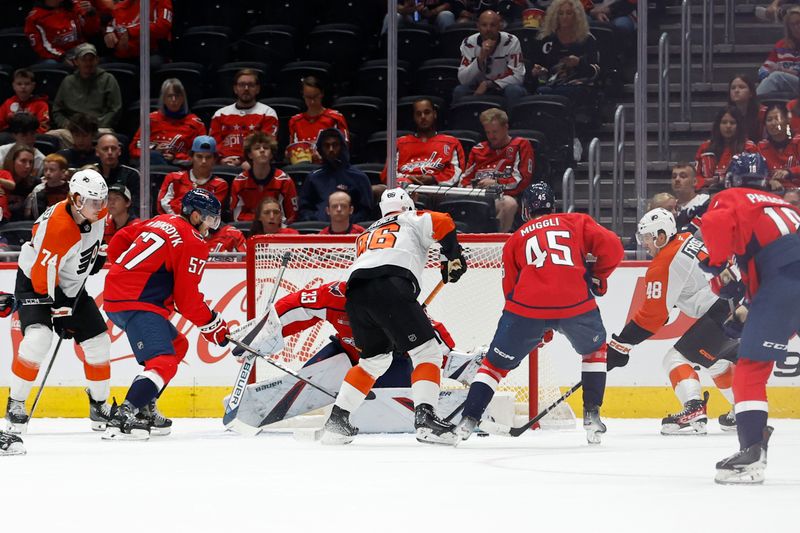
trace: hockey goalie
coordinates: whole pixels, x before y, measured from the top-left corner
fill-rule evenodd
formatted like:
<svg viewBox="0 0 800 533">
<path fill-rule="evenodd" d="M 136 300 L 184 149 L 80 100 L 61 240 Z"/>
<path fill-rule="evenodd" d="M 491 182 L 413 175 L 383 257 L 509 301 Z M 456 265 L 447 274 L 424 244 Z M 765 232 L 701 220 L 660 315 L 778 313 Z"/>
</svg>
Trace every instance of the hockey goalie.
<svg viewBox="0 0 800 533">
<path fill-rule="evenodd" d="M 240 341 L 247 336 L 253 341 L 249 345 L 267 357 L 284 349 L 284 339 L 323 322 L 330 324 L 336 332 L 327 343 L 297 371 L 299 375 L 325 390 L 337 391 L 349 369 L 358 362 L 358 352 L 354 344 L 348 318 L 345 312 L 345 282 L 335 281 L 314 288 L 299 290 L 278 300 L 270 310 L 269 320 L 250 321 L 232 335 Z M 250 385 L 245 390 L 236 417 L 238 422 L 233 428 L 241 430 L 241 423 L 257 431 L 267 425 L 311 412 L 334 403 L 331 397 L 289 374 Z M 394 353 L 390 368 L 376 383 L 373 398 L 361 409 L 358 422 L 362 432 L 413 432 L 414 405 L 411 396 L 411 362 L 406 354 Z M 455 351 L 452 337 L 441 323 L 431 319 L 444 357 L 443 377 L 468 385 L 480 364 L 486 349 L 470 353 Z M 451 412 L 464 400 L 466 390 L 442 391 L 440 399 L 442 412 Z M 233 353 L 240 359 L 247 356 L 247 352 L 237 349 Z M 251 328 L 263 325 L 263 330 L 256 332 Z"/>
</svg>

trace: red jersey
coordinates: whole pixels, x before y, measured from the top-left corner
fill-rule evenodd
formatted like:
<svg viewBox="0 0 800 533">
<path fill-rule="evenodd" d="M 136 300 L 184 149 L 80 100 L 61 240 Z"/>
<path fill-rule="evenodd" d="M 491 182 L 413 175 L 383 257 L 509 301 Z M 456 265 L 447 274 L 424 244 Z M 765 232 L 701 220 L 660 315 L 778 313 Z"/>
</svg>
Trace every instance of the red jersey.
<svg viewBox="0 0 800 533">
<path fill-rule="evenodd" d="M 713 266 L 720 266 L 726 263 L 729 258 L 735 258 L 748 292 L 748 296 L 751 300 L 758 290 L 760 275 L 756 266 L 759 253 L 775 241 L 783 236 L 796 233 L 800 224 L 800 210 L 777 195 L 767 192 L 743 188 L 732 188 L 719 192 L 712 198 L 708 209 L 703 217 L 702 229 L 703 239 L 709 252 L 709 263 Z M 769 265 L 774 267 L 800 260 L 800 252 L 787 251 L 781 255 L 778 265 Z"/>
<path fill-rule="evenodd" d="M 785 189 L 797 188 L 800 184 L 800 144 L 799 146 L 800 138 L 797 137 L 793 140 L 787 139 L 785 144 L 778 145 L 768 139 L 764 139 L 757 144 L 760 152 L 764 157 L 768 165 L 770 172 L 770 178 L 774 174 L 776 170 L 786 170 L 790 173 L 783 179 L 779 180 Z"/>
<path fill-rule="evenodd" d="M 200 326 L 208 324 L 212 318 L 212 313 L 198 287 L 208 258 L 208 248 L 203 238 L 185 218 L 177 215 L 160 215 L 140 224 L 130 225 L 119 231 L 108 248 L 108 259 L 112 264 L 105 280 L 104 295 L 104 307 L 106 311 L 115 312 L 140 310 L 152 312 L 168 318 L 175 309 L 194 324 Z"/>
<path fill-rule="evenodd" d="M 211 192 L 223 205 L 227 196 L 229 187 L 227 183 L 224 179 L 212 175 L 209 180 L 202 184 L 197 183 L 190 170 L 173 172 L 166 175 L 160 189 L 157 200 L 157 209 L 160 214 L 179 214 L 181 211 L 181 202 L 183 197 L 188 191 L 198 187 L 203 188 Z"/>
<path fill-rule="evenodd" d="M 465 161 L 464 152 L 459 140 L 449 135 L 437 134 L 425 140 L 416 134 L 410 134 L 401 137 L 397 140 L 396 165 L 398 182 L 411 182 L 410 177 L 427 176 L 434 176 L 438 185 L 454 186 L 460 182 L 464 169 Z M 386 183 L 387 171 L 385 166 L 381 176 L 381 182 Z"/>
<path fill-rule="evenodd" d="M 114 50 L 114 56 L 118 58 L 134 58 L 139 57 L 139 43 L 141 32 L 140 17 L 140 0 L 122 0 L 113 7 L 113 19 L 106 31 L 113 31 L 117 28 L 126 28 L 128 35 L 128 46 L 124 49 L 117 46 Z M 159 40 L 171 40 L 171 34 L 173 14 L 171 0 L 149 0 L 152 11 L 150 15 L 150 45 L 151 51 L 157 49 Z"/>
<path fill-rule="evenodd" d="M 351 224 L 346 231 L 342 232 L 334 232 L 330 225 L 322 229 L 319 233 L 321 235 L 339 235 L 352 234 L 359 235 L 367 230 L 365 228 L 357 224 Z"/>
<path fill-rule="evenodd" d="M 471 149 L 466 169 L 461 180 L 462 186 L 469 187 L 472 182 L 487 178 L 495 179 L 504 189 L 504 193 L 511 196 L 516 196 L 522 193 L 529 183 L 534 172 L 534 152 L 529 141 L 519 137 L 515 137 L 504 147 L 497 149 L 491 148 L 486 141 L 479 143 Z"/>
<path fill-rule="evenodd" d="M 226 224 L 221 226 L 217 231 L 208 234 L 206 241 L 209 252 L 246 252 L 246 241 L 244 236 L 241 231 L 230 225 Z"/>
<path fill-rule="evenodd" d="M 588 215 L 579 213 L 543 215 L 527 222 L 510 237 L 503 248 L 503 290 L 506 300 L 504 309 L 520 316 L 543 319 L 568 318 L 588 312 L 598 307 L 586 281 L 593 277 L 604 279 L 610 275 L 623 259 L 624 252 L 619 237 L 599 224 Z M 597 260 L 591 267 L 587 267 L 586 258 L 590 252 Z"/>
<path fill-rule="evenodd" d="M 8 128 L 8 120 L 14 115 L 18 113 L 29 113 L 36 116 L 40 124 L 37 133 L 46 133 L 49 129 L 49 122 L 50 118 L 49 113 L 48 99 L 46 95 L 32 95 L 27 102 L 21 102 L 16 95 L 7 99 L 0 107 L 0 131 L 4 130 Z"/>
<path fill-rule="evenodd" d="M 234 220 L 239 221 L 253 220 L 259 204 L 264 197 L 273 197 L 281 203 L 284 217 L 288 223 L 294 222 L 297 212 L 298 203 L 296 187 L 292 179 L 280 169 L 273 168 L 266 180 L 261 181 L 254 178 L 250 170 L 245 171 L 235 178 L 231 186 L 231 198 L 230 205 Z"/>
<path fill-rule="evenodd" d="M 180 119 L 170 118 L 161 111 L 156 111 L 150 114 L 151 133 L 150 138 L 151 145 L 155 145 L 155 149 L 160 152 L 173 154 L 175 161 L 187 160 L 191 159 L 189 152 L 194 138 L 206 134 L 206 128 L 203 122 L 197 115 L 190 113 Z M 129 148 L 131 158 L 139 158 L 141 154 L 141 143 L 140 139 L 141 129 L 137 130 Z"/>
<path fill-rule="evenodd" d="M 243 147 L 244 139 L 249 135 L 257 131 L 261 131 L 267 134 L 277 137 L 278 127 L 278 118 L 276 112 L 270 107 L 258 101 L 253 107 L 246 109 L 239 109 L 235 103 L 224 107 L 216 111 L 212 118 L 209 133 L 216 140 L 218 153 L 220 158 L 232 156 L 243 157 Z"/>
<path fill-rule="evenodd" d="M 99 32 L 100 26 L 99 16 L 96 12 L 90 16 L 77 2 L 69 9 L 62 7 L 50 8 L 43 6 L 37 6 L 32 9 L 27 16 L 24 29 L 34 51 L 43 59 L 62 60 L 66 52 L 86 41 L 85 37 Z"/>
<path fill-rule="evenodd" d="M 320 131 L 330 128 L 335 128 L 341 131 L 346 141 L 349 142 L 349 132 L 345 118 L 341 113 L 333 109 L 325 108 L 321 114 L 313 117 L 305 113 L 300 113 L 291 117 L 288 123 L 289 135 L 289 145 L 286 150 L 289 159 L 292 164 L 307 162 L 321 163 L 321 159 L 316 150 L 316 142 Z"/>
<path fill-rule="evenodd" d="M 130 216 L 124 226 L 117 227 L 111 214 L 106 215 L 105 227 L 103 237 L 103 243 L 109 244 L 116 233 L 123 228 L 127 227 L 131 225 L 139 224 L 141 222 L 138 218 L 134 216 Z"/>
<path fill-rule="evenodd" d="M 696 183 L 695 187 L 698 191 L 706 185 L 706 181 L 713 178 L 724 180 L 729 164 L 733 155 L 727 146 L 719 158 L 714 153 L 710 151 L 711 141 L 709 140 L 701 144 L 696 153 Z M 748 140 L 745 143 L 743 152 L 755 153 L 759 152 L 758 146 Z"/>
</svg>

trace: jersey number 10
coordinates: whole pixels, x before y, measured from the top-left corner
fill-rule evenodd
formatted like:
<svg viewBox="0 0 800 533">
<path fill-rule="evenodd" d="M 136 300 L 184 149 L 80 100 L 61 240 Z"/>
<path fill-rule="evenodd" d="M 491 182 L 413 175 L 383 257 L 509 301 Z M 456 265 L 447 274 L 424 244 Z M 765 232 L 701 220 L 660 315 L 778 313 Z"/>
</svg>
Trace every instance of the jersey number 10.
<svg viewBox="0 0 800 533">
<path fill-rule="evenodd" d="M 541 268 L 549 257 L 551 261 L 554 265 L 568 266 L 574 266 L 572 255 L 570 248 L 566 245 L 559 243 L 557 239 L 569 240 L 571 236 L 569 231 L 551 231 L 544 232 L 545 248 L 540 245 L 539 240 L 540 234 L 535 234 L 527 240 L 525 250 L 527 263 L 537 268 Z"/>
</svg>

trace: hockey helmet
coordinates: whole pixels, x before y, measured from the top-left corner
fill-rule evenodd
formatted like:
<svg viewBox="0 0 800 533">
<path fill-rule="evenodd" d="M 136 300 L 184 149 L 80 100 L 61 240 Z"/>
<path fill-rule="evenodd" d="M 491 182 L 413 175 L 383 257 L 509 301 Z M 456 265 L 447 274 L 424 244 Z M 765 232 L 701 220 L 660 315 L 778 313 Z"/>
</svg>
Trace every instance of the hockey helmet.
<svg viewBox="0 0 800 533">
<path fill-rule="evenodd" d="M 84 169 L 76 172 L 71 178 L 69 182 L 69 192 L 71 197 L 75 194 L 80 194 L 80 205 L 76 201 L 76 206 L 79 211 L 88 206 L 98 211 L 105 207 L 107 203 L 108 187 L 105 180 L 101 174 L 95 170 L 91 169 Z"/>
<path fill-rule="evenodd" d="M 383 192 L 379 204 L 382 216 L 395 212 L 401 212 L 415 210 L 415 205 L 413 201 L 405 190 L 398 187 L 399 188 L 388 189 Z"/>
<path fill-rule="evenodd" d="M 725 181 L 725 188 L 744 187 L 765 190 L 768 182 L 769 170 L 766 160 L 761 154 L 744 152 L 733 156 L 727 170 Z"/>
<path fill-rule="evenodd" d="M 546 182 L 537 182 L 527 187 L 523 194 L 522 203 L 522 218 L 527 221 L 533 218 L 540 212 L 551 213 L 555 211 L 556 200 L 554 191 Z"/>
<path fill-rule="evenodd" d="M 644 244 L 646 238 L 651 238 L 654 243 L 660 232 L 664 232 L 667 238 L 667 242 L 677 234 L 677 228 L 674 216 L 671 212 L 663 208 L 655 208 L 645 214 L 639 222 L 637 228 L 636 239 L 640 245 Z"/>
<path fill-rule="evenodd" d="M 183 216 L 189 218 L 193 211 L 197 211 L 201 216 L 207 227 L 211 229 L 216 229 L 219 227 L 221 215 L 221 203 L 212 193 L 205 189 L 201 188 L 195 188 L 186 193 L 181 202 L 182 208 L 181 212 Z"/>
</svg>

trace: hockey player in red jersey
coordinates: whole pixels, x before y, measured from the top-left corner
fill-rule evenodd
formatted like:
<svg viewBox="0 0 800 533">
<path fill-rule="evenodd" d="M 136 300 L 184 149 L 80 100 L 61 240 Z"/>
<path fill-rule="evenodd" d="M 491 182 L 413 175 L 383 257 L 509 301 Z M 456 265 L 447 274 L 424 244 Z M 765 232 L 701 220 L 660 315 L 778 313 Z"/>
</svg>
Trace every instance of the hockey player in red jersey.
<svg viewBox="0 0 800 533">
<path fill-rule="evenodd" d="M 746 286 L 749 309 L 741 334 L 739 354 L 733 385 L 736 418 L 740 451 L 717 463 L 715 480 L 719 483 L 763 483 L 767 457 L 767 446 L 773 428 L 767 425 L 768 411 L 766 385 L 776 361 L 781 362 L 786 358 L 789 339 L 800 329 L 800 258 L 800 210 L 776 195 L 767 192 L 768 167 L 761 154 L 740 154 L 733 157 L 726 178 L 726 189 L 714 196 L 703 219 L 702 232 L 709 254 L 708 268 L 715 276 L 710 283 L 716 293 L 725 290 L 731 278 L 727 267 L 729 259 L 736 262 Z"/>
<path fill-rule="evenodd" d="M 510 237 L 503 248 L 503 291 L 506 301 L 494 338 L 471 386 L 464 406 L 463 417 L 455 431 L 461 440 L 466 440 L 478 425 L 501 380 L 523 360 L 541 341 L 546 330 L 551 329 L 563 333 L 582 357 L 583 423 L 589 444 L 598 444 L 606 428 L 598 414 L 604 395 L 606 376 L 606 334 L 595 298 L 606 293 L 607 279 L 623 259 L 623 249 L 619 238 L 587 215 L 578 213 L 555 213 L 555 196 L 549 185 L 539 181 L 526 190 L 523 201 L 523 219 L 528 221 Z M 590 267 L 587 259 L 590 253 L 596 259 Z"/>
<path fill-rule="evenodd" d="M 228 326 L 223 318 L 208 307 L 198 287 L 208 258 L 208 248 L 203 238 L 209 229 L 219 226 L 221 203 L 206 190 L 197 188 L 183 196 L 181 215 L 161 215 L 141 224 L 124 228 L 112 240 L 109 250 L 109 258 L 113 263 L 106 278 L 104 306 L 108 316 L 126 334 L 137 361 L 145 369 L 134 379 L 122 405 L 112 407 L 112 417 L 103 439 L 142 440 L 150 437 L 151 419 L 136 416 L 140 410 L 155 413 L 155 401 L 174 376 L 189 347 L 187 338 L 168 320 L 176 307 L 184 317 L 199 327 L 201 333 L 209 342 L 222 346 L 227 344 Z"/>
</svg>

